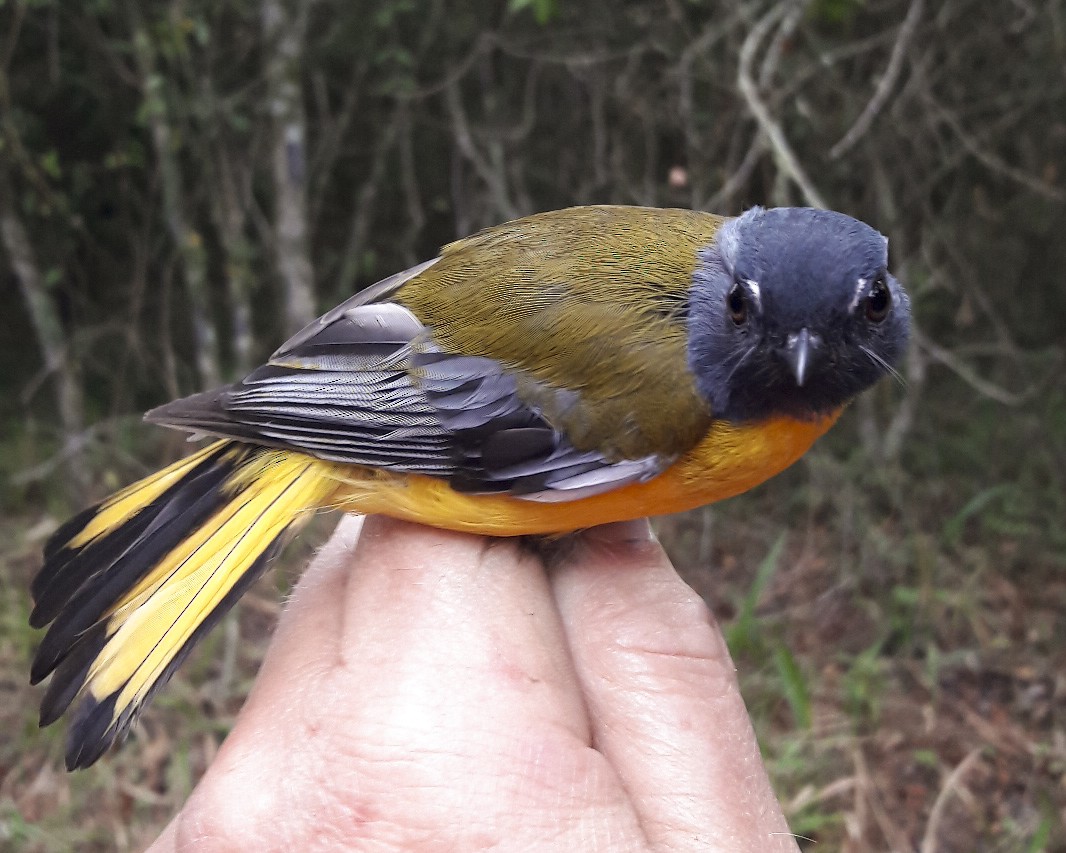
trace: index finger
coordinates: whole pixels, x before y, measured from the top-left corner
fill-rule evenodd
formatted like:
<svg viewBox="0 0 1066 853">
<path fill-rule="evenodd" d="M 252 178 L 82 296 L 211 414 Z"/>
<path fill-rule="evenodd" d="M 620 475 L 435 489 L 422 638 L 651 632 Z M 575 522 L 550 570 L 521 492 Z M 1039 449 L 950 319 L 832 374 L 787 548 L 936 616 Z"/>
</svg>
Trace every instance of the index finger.
<svg viewBox="0 0 1066 853">
<path fill-rule="evenodd" d="M 644 521 L 600 527 L 583 535 L 580 546 L 554 570 L 553 584 L 576 669 L 588 705 L 593 746 L 605 755 L 620 776 L 652 847 L 667 850 L 794 851 L 798 848 L 770 785 L 729 652 L 711 612 L 697 594 L 681 580 Z"/>
</svg>

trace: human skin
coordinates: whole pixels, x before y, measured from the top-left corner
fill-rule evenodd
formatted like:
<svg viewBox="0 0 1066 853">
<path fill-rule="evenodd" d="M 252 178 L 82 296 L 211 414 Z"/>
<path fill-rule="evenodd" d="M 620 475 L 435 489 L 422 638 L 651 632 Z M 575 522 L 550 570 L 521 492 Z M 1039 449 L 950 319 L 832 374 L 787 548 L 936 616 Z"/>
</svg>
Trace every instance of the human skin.
<svg viewBox="0 0 1066 853">
<path fill-rule="evenodd" d="M 259 677 L 233 729 L 189 799 L 149 851 L 512 851 L 794 851 L 798 849 L 771 789 L 722 635 L 702 600 L 680 580 L 644 520 L 592 529 L 545 563 L 523 543 L 445 532 L 378 517 L 345 520 L 301 578 L 283 614 Z"/>
</svg>

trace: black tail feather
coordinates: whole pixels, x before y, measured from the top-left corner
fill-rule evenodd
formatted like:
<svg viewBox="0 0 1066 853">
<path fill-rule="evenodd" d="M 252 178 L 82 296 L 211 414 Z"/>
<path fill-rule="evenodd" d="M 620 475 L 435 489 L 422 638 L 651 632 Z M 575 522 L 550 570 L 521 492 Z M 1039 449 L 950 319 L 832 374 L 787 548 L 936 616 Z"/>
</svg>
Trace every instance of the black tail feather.
<svg viewBox="0 0 1066 853">
<path fill-rule="evenodd" d="M 164 686 L 188 656 L 200 639 L 214 628 L 247 590 L 262 574 L 284 542 L 284 533 L 273 541 L 212 612 L 196 629 L 156 681 L 139 706 L 126 709 L 115 718 L 117 691 L 101 702 L 87 696 L 81 700 L 71 721 L 67 739 L 66 768 L 72 770 L 88 767 L 117 742 L 121 743 L 128 734 L 140 707 L 148 703 L 158 690 Z M 76 696 L 84 677 L 72 672 L 73 677 L 64 692 Z M 93 658 L 103 643 L 92 649 Z M 61 678 L 61 667 L 53 678 Z M 53 679 L 49 692 L 55 683 Z"/>
<path fill-rule="evenodd" d="M 49 585 L 31 616 L 31 625 L 38 628 L 54 619 L 39 647 L 31 669 L 31 683 L 36 684 L 48 675 L 80 643 L 79 636 L 99 620 L 114 603 L 194 529 L 230 498 L 220 488 L 242 458 L 240 453 L 209 458 L 183 480 L 112 533 L 83 547 Z M 88 571 L 83 579 L 75 574 L 80 567 Z"/>
<path fill-rule="evenodd" d="M 42 627 L 55 619 L 62 608 L 77 598 L 133 544 L 144 535 L 146 529 L 171 503 L 188 489 L 187 479 L 217 467 L 218 458 L 227 446 L 220 442 L 215 449 L 183 478 L 130 518 L 119 528 L 84 544 L 75 546 L 70 544 L 111 501 L 104 501 L 78 514 L 64 524 L 51 536 L 44 549 L 45 562 L 30 585 L 35 604 L 30 620 L 31 627 Z M 131 490 L 127 490 L 120 495 L 130 494 Z"/>
<path fill-rule="evenodd" d="M 65 523 L 45 546 L 45 564 L 33 584 L 35 607 L 30 620 L 35 627 L 50 624 L 33 661 L 30 678 L 35 683 L 52 676 L 41 704 L 40 724 L 48 725 L 72 709 L 66 760 L 69 769 L 89 766 L 128 731 L 140 709 L 170 677 L 196 644 L 226 613 L 266 567 L 286 535 L 326 501 L 335 485 L 321 463 L 306 456 L 223 440 L 126 489 Z"/>
<path fill-rule="evenodd" d="M 87 676 L 89 668 L 106 642 L 106 626 L 102 623 L 91 627 L 79 640 L 77 644 L 56 668 L 41 703 L 39 725 L 43 727 L 55 722 L 67 710 Z"/>
</svg>

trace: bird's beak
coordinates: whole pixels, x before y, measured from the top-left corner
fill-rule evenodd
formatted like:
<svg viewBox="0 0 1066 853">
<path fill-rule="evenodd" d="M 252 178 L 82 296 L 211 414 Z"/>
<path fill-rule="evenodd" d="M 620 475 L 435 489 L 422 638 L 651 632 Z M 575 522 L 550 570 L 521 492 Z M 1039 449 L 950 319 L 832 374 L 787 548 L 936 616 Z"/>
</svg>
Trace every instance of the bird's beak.
<svg viewBox="0 0 1066 853">
<path fill-rule="evenodd" d="M 809 365 L 815 350 L 819 348 L 821 344 L 820 336 L 810 333 L 806 327 L 797 332 L 789 334 L 786 340 L 785 345 L 779 352 L 789 366 L 798 386 L 803 387 L 808 372 Z"/>
</svg>

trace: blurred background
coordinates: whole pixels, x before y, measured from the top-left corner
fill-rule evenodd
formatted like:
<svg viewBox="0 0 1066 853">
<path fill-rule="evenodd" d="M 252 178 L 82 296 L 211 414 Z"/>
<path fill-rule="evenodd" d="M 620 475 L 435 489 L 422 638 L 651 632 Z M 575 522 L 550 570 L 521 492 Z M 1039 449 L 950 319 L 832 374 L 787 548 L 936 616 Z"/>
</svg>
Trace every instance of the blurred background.
<svg viewBox="0 0 1066 853">
<path fill-rule="evenodd" d="M 466 0 L 168 0 L 0 1 L 0 848 L 23 851 L 139 849 L 166 823 L 212 757 L 250 685 L 283 597 L 329 520 L 293 546 L 158 697 L 123 750 L 76 776 L 62 771 L 62 727 L 36 730 L 37 690 L 25 683 L 37 635 L 25 626 L 40 544 L 67 514 L 184 452 L 183 437 L 140 424 L 143 409 L 239 376 L 308 319 L 377 279 L 434 255 L 442 243 L 514 216 L 575 204 L 612 203 L 689 207 L 734 214 L 751 205 L 826 205 L 866 220 L 890 237 L 893 269 L 911 290 L 918 328 L 902 377 L 867 394 L 799 465 L 748 495 L 687 516 L 659 520 L 658 528 L 677 565 L 723 620 L 774 783 L 804 849 L 860 851 L 1066 851 L 1066 281 L 1066 5 L 1060 0 Z"/>
</svg>

